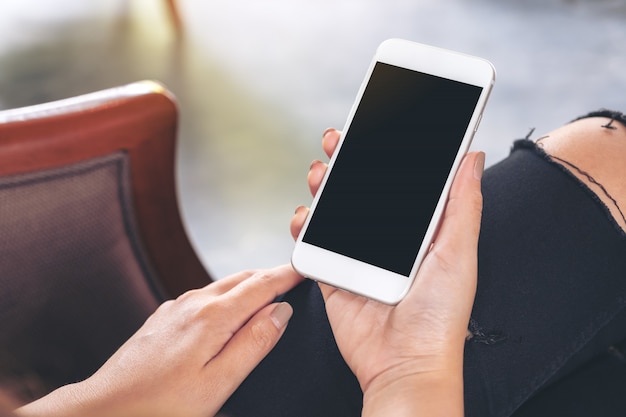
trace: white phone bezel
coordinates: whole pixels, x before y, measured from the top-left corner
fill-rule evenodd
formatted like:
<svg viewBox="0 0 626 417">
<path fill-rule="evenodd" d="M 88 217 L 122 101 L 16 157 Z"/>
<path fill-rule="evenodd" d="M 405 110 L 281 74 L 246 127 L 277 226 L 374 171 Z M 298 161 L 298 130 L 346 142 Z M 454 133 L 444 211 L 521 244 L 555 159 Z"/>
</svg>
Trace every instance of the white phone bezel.
<svg viewBox="0 0 626 417">
<path fill-rule="evenodd" d="M 311 211 L 296 242 L 291 261 L 294 268 L 302 275 L 387 304 L 396 304 L 406 295 L 429 248 L 441 217 L 453 179 L 463 157 L 468 150 L 495 80 L 495 70 L 490 62 L 481 58 L 400 39 L 391 39 L 380 44 L 371 62 L 350 112 L 337 148 L 329 162 L 329 166 L 321 185 L 311 205 Z M 444 78 L 482 87 L 482 92 L 478 100 L 433 215 L 409 276 L 404 276 L 307 243 L 302 240 L 325 184 L 362 97 L 377 61 L 384 63 Z"/>
</svg>

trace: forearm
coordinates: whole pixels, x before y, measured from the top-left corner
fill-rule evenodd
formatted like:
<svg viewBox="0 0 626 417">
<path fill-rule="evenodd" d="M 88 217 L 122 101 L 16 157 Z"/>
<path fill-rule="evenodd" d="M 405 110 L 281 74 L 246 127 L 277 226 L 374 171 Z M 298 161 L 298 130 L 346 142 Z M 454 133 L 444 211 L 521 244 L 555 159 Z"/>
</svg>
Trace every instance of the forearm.
<svg viewBox="0 0 626 417">
<path fill-rule="evenodd" d="M 462 372 L 430 372 L 428 373 L 419 373 L 400 378 L 382 380 L 368 388 L 364 395 L 363 417 L 395 416 L 400 417 L 408 416 L 415 417 L 423 416 L 434 417 L 460 417 L 464 416 L 463 383 Z"/>
</svg>

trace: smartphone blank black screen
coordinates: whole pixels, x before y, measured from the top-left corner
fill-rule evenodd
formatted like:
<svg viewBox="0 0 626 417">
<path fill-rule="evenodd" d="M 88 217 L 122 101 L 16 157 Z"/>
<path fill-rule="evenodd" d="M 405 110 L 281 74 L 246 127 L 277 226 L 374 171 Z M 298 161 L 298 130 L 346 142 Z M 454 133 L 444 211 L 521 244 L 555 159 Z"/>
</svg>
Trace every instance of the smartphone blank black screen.
<svg viewBox="0 0 626 417">
<path fill-rule="evenodd" d="M 409 275 L 433 213 L 481 92 L 482 88 L 378 62 L 375 67 L 345 138 L 339 154 L 303 239 L 307 243 L 407 276 Z"/>
</svg>

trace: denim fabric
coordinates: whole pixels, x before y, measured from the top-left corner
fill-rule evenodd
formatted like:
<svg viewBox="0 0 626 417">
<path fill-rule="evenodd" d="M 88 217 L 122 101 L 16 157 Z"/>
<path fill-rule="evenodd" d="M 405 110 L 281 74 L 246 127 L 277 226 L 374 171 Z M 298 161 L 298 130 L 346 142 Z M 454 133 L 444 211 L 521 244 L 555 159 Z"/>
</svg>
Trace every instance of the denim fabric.
<svg viewBox="0 0 626 417">
<path fill-rule="evenodd" d="M 529 140 L 515 141 L 510 157 L 486 170 L 483 179 L 484 210 L 479 246 L 479 266 L 478 289 L 470 327 L 475 336 L 466 343 L 465 369 L 466 417 L 563 415 L 574 416 L 626 416 L 626 367 L 621 342 L 626 336 L 626 237 L 600 199 L 564 167 L 554 162 Z M 295 307 L 295 315 L 281 341 L 224 406 L 223 413 L 230 417 L 259 416 L 342 416 L 360 416 L 362 396 L 358 383 L 341 358 L 326 318 L 323 301 L 315 284 L 307 281 L 284 297 Z"/>
</svg>

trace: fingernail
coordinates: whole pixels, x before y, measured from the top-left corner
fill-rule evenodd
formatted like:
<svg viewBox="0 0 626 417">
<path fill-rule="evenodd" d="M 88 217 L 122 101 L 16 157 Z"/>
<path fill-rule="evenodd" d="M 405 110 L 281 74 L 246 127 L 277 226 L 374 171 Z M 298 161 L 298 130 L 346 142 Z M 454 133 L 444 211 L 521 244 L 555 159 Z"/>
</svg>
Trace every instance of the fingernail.
<svg viewBox="0 0 626 417">
<path fill-rule="evenodd" d="M 475 161 L 474 170 L 474 176 L 477 180 L 481 180 L 483 174 L 485 162 L 485 154 L 484 152 L 480 152 L 477 156 Z"/>
<path fill-rule="evenodd" d="M 325 137 L 328 133 L 333 132 L 337 129 L 334 128 L 328 128 L 323 132 L 322 137 Z"/>
<path fill-rule="evenodd" d="M 310 169 L 312 169 L 314 165 L 319 164 L 317 163 L 322 163 L 322 161 L 318 160 L 313 160 L 310 165 Z"/>
<path fill-rule="evenodd" d="M 305 207 L 306 206 L 301 205 L 297 207 L 296 208 L 294 214 L 299 214 L 297 213 Z"/>
<path fill-rule="evenodd" d="M 293 313 L 293 309 L 292 309 L 291 305 L 286 302 L 280 302 L 274 309 L 270 314 L 270 318 L 278 330 L 282 330 L 287 324 Z"/>
</svg>

